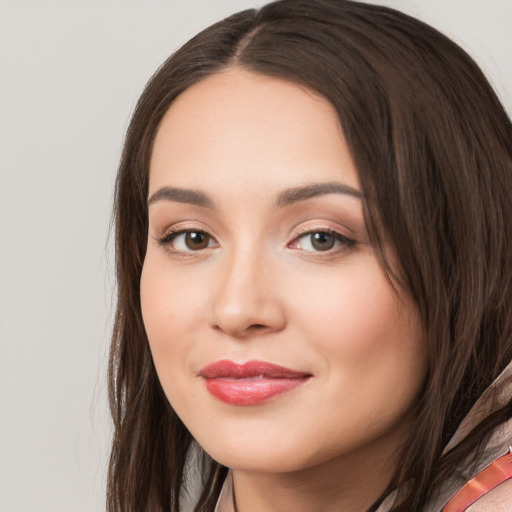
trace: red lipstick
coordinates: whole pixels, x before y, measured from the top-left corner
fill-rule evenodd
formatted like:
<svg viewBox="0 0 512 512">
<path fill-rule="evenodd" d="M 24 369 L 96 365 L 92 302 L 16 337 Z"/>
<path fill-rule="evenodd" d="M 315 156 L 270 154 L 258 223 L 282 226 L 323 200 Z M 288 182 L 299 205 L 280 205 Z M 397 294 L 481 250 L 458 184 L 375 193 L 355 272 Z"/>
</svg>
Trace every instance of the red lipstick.
<svg viewBox="0 0 512 512">
<path fill-rule="evenodd" d="M 200 370 L 199 375 L 204 378 L 207 390 L 215 397 L 227 403 L 235 405 L 257 405 L 274 397 L 298 387 L 310 378 L 311 374 L 300 372 L 270 363 L 259 361 L 250 361 L 244 364 L 238 364 L 228 360 L 222 360 L 206 366 Z"/>
</svg>

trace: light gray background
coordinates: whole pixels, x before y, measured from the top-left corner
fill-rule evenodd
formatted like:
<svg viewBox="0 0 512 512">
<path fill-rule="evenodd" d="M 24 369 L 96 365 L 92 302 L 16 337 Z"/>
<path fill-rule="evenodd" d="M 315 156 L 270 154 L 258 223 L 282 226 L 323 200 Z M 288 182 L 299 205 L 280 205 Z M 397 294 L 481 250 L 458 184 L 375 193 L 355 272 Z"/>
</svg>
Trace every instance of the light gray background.
<svg viewBox="0 0 512 512">
<path fill-rule="evenodd" d="M 105 476 L 110 427 L 106 399 L 105 372 L 112 312 L 112 255 L 107 240 L 114 175 L 127 122 L 137 98 L 150 75 L 170 53 L 200 29 L 234 11 L 263 4 L 258 0 L 87 0 L 0 0 L 0 512 L 104 511 Z M 447 33 L 469 51 L 484 68 L 506 106 L 512 113 L 512 0 L 389 0 L 381 2 L 420 17 Z"/>
</svg>

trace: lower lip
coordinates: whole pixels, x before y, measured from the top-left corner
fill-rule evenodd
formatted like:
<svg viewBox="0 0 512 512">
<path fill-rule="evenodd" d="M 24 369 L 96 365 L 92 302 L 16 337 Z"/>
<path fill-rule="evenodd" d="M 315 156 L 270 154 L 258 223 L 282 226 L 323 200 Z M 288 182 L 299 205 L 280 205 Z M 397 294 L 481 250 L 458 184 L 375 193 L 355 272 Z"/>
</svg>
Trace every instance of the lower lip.
<svg viewBox="0 0 512 512">
<path fill-rule="evenodd" d="M 267 401 L 279 395 L 295 389 L 307 381 L 309 377 L 301 378 L 248 378 L 237 379 L 217 378 L 205 379 L 207 390 L 215 397 L 227 403 L 235 405 L 256 405 Z"/>
</svg>

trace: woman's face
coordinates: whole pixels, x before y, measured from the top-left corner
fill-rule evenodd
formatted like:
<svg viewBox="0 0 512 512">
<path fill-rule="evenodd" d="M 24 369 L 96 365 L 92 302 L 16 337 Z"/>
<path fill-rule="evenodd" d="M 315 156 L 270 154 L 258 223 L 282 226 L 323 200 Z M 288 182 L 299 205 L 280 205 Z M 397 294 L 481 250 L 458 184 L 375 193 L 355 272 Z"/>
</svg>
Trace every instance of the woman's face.
<svg viewBox="0 0 512 512">
<path fill-rule="evenodd" d="M 333 109 L 327 101 L 298 85 L 234 69 L 207 78 L 181 94 L 166 114 L 157 133 L 150 168 L 148 246 L 141 279 L 142 313 L 158 376 L 171 405 L 198 442 L 214 459 L 232 468 L 274 472 L 295 471 L 356 454 L 389 453 L 400 444 L 409 423 L 409 412 L 424 379 L 426 360 L 417 309 L 407 295 L 394 291 L 380 266 L 365 227 L 358 176 Z"/>
</svg>

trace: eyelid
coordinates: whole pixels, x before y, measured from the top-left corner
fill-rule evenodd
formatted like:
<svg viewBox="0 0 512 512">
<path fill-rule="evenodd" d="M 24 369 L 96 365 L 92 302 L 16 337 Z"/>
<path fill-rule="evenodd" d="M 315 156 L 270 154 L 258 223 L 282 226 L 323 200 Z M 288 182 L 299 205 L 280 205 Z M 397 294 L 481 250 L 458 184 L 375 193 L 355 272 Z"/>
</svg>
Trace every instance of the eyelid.
<svg viewBox="0 0 512 512">
<path fill-rule="evenodd" d="M 353 236 L 343 233 L 350 230 L 332 226 L 328 221 L 311 221 L 299 226 L 286 244 L 286 247 L 299 250 L 317 257 L 327 256 L 350 249 L 357 243 Z M 200 225 L 201 223 L 182 222 L 163 229 L 159 234 L 151 237 L 166 250 L 173 254 L 185 257 L 198 256 L 204 251 L 219 245 L 216 237 L 211 234 L 211 230 L 205 226 Z M 324 251 L 318 250 L 318 251 L 291 246 L 302 237 L 315 233 L 327 233 L 335 236 L 339 243 L 336 247 Z M 205 233 L 215 245 L 195 250 L 183 250 L 172 247 L 171 242 L 178 236 L 182 234 L 195 231 Z"/>
<path fill-rule="evenodd" d="M 185 251 L 171 247 L 171 241 L 180 235 L 190 232 L 199 232 L 204 233 L 218 246 L 218 240 L 213 236 L 208 228 L 200 226 L 196 223 L 179 223 L 171 226 L 163 230 L 158 234 L 152 237 L 158 244 L 168 251 L 176 255 L 180 255 L 185 257 L 194 256 L 198 256 L 202 251 L 213 248 L 211 247 L 207 247 L 203 249 Z"/>
<path fill-rule="evenodd" d="M 344 229 L 340 227 L 334 226 L 330 223 L 326 221 L 319 221 L 315 222 L 308 222 L 298 227 L 294 233 L 292 240 L 301 236 L 307 234 L 314 232 L 331 232 L 335 234 L 338 234 L 345 239 L 349 240 L 353 239 L 354 235 L 347 233 L 348 229 Z"/>
<path fill-rule="evenodd" d="M 326 257 L 335 253 L 349 249 L 353 247 L 357 244 L 356 240 L 351 236 L 344 234 L 341 228 L 334 227 L 324 222 L 310 222 L 299 227 L 295 232 L 292 239 L 287 243 L 287 247 L 289 247 L 301 238 L 307 235 L 317 233 L 326 233 L 334 235 L 342 245 L 335 248 L 322 251 L 315 251 L 299 248 L 296 249 L 315 256 L 316 257 Z"/>
<path fill-rule="evenodd" d="M 166 236 L 180 233 L 181 232 L 194 231 L 199 231 L 204 232 L 208 234 L 215 239 L 215 237 L 211 234 L 211 230 L 200 222 L 189 222 L 185 221 L 183 222 L 178 222 L 174 224 L 166 226 L 165 228 L 156 230 L 157 234 L 152 237 L 156 240 L 160 239 Z"/>
</svg>

